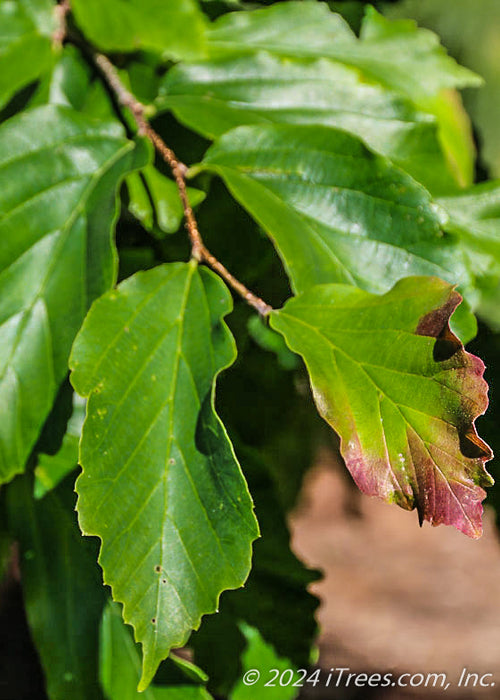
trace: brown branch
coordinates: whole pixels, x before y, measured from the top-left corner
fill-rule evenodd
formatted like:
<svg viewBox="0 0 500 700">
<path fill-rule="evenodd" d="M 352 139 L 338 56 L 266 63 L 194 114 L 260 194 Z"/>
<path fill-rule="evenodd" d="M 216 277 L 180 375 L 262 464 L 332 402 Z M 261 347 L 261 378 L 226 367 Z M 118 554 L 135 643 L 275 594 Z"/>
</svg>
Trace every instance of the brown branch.
<svg viewBox="0 0 500 700">
<path fill-rule="evenodd" d="M 159 135 L 151 126 L 146 118 L 144 105 L 135 98 L 122 83 L 114 66 L 107 57 L 101 54 L 93 53 L 93 59 L 119 103 L 131 112 L 137 125 L 139 133 L 149 139 L 157 151 L 171 168 L 181 199 L 186 221 L 185 225 L 191 244 L 193 258 L 210 266 L 236 292 L 250 305 L 256 309 L 262 316 L 266 316 L 272 311 L 272 307 L 249 290 L 226 269 L 205 246 L 199 231 L 196 219 L 189 200 L 185 178 L 187 171 L 186 165 L 180 161 Z"/>
<path fill-rule="evenodd" d="M 52 42 L 55 47 L 61 47 L 66 37 L 67 31 L 67 16 L 71 10 L 70 0 L 62 0 L 62 2 L 54 7 L 54 11 L 56 18 L 56 28 L 52 35 Z"/>
</svg>

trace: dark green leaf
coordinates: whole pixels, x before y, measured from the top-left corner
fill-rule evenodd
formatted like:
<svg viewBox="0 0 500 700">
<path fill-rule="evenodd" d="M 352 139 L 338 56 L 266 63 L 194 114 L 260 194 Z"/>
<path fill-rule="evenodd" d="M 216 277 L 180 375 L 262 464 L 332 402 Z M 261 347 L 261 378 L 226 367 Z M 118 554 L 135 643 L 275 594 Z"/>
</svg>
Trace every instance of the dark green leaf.
<svg viewBox="0 0 500 700">
<path fill-rule="evenodd" d="M 126 71 L 121 71 L 122 80 L 126 74 L 126 82 L 130 87 L 131 92 L 145 105 L 152 103 L 157 98 L 161 76 L 164 70 L 163 63 L 156 53 L 152 52 L 140 52 L 142 53 L 132 55 L 126 66 Z"/>
<path fill-rule="evenodd" d="M 248 337 L 247 324 L 247 315 L 240 309 L 242 327 L 237 326 L 238 315 L 235 311 L 230 320 L 238 341 L 239 352 L 238 361 L 221 377 L 218 394 L 221 416 L 230 434 L 236 441 L 238 454 L 243 450 L 245 475 L 251 479 L 251 493 L 255 495 L 260 488 L 260 480 L 254 484 L 253 472 L 267 471 L 272 477 L 272 484 L 267 482 L 262 488 L 269 491 L 275 486 L 279 503 L 287 511 L 295 507 L 304 475 L 314 462 L 316 447 L 321 431 L 326 432 L 325 426 L 318 416 L 308 391 L 307 376 L 302 361 L 300 371 L 292 373 L 281 368 L 274 355 L 262 349 Z M 248 445 L 255 449 L 256 454 L 247 454 Z"/>
<path fill-rule="evenodd" d="M 73 482 L 68 479 L 38 502 L 33 500 L 30 479 L 25 475 L 15 480 L 7 489 L 7 498 L 10 532 L 19 541 L 23 591 L 28 620 L 33 638 L 39 653 L 46 678 L 49 700 L 99 700 L 103 697 L 98 684 L 98 635 L 105 594 L 96 560 L 97 549 L 96 542 L 83 538 L 78 528 L 74 506 Z"/>
<path fill-rule="evenodd" d="M 273 645 L 278 655 L 289 658 L 297 666 L 309 665 L 312 649 L 318 631 L 314 615 L 319 603 L 318 599 L 307 591 L 308 585 L 320 578 L 319 571 L 309 569 L 295 556 L 290 547 L 290 537 L 284 513 L 277 499 L 265 460 L 257 451 L 241 446 L 240 451 L 255 500 L 262 536 L 255 544 L 252 572 L 244 589 L 224 594 L 238 619 L 244 620 L 258 629 L 265 640 Z"/>
<path fill-rule="evenodd" d="M 150 49 L 170 58 L 179 59 L 198 57 L 204 53 L 205 43 L 205 20 L 195 0 L 120 0 L 73 0 L 72 5 L 77 22 L 88 38 L 103 50 L 131 52 L 140 49 Z"/>
<path fill-rule="evenodd" d="M 34 448 L 34 454 L 43 453 L 47 455 L 55 455 L 61 448 L 67 429 L 69 421 L 73 413 L 73 402 L 75 397 L 73 389 L 67 376 L 60 386 L 56 396 L 50 413 L 44 424 L 40 435 Z"/>
<path fill-rule="evenodd" d="M 111 237 L 112 226 L 116 215 L 116 187 L 125 173 L 145 163 L 143 150 L 124 138 L 120 125 L 90 121 L 67 108 L 47 106 L 14 117 L 0 127 L 0 177 L 3 184 L 0 194 L 0 354 L 0 481 L 7 481 L 15 474 L 21 471 L 49 412 L 58 388 L 67 372 L 67 362 L 72 342 L 91 302 L 114 283 L 116 274 L 116 256 Z"/>
<path fill-rule="evenodd" d="M 437 200 L 447 212 L 449 218 L 446 228 L 460 238 L 471 274 L 475 277 L 475 290 L 471 302 L 474 310 L 495 328 L 500 326 L 499 294 L 500 276 L 500 181 L 491 181 L 473 187 L 458 195 Z"/>
<path fill-rule="evenodd" d="M 36 3 L 31 0 L 3 0 L 0 4 L 0 108 L 4 105 L 18 90 L 39 77 L 51 67 L 52 55 L 50 34 L 54 27 L 52 17 L 53 4 L 48 0 L 40 0 Z"/>
<path fill-rule="evenodd" d="M 271 477 L 272 471 L 261 451 L 238 444 L 238 449 L 256 505 L 262 536 L 255 544 L 252 570 L 243 590 L 225 592 L 221 598 L 220 614 L 205 618 L 199 632 L 191 637 L 190 644 L 194 649 L 196 662 L 209 673 L 211 691 L 226 696 L 242 675 L 240 656 L 245 645 L 238 626 L 243 621 L 258 629 L 263 640 L 272 646 L 278 656 L 287 657 L 296 667 L 309 666 L 317 632 L 317 627 L 314 615 L 319 603 L 318 599 L 307 591 L 308 586 L 320 577 L 317 571 L 308 569 L 296 558 L 290 548 L 290 537 L 283 510 L 277 499 Z M 291 459 L 287 465 L 293 470 Z M 263 671 L 265 667 L 255 666 Z"/>
<path fill-rule="evenodd" d="M 378 296 L 344 285 L 321 285 L 287 302 L 283 309 L 272 313 L 270 324 L 284 335 L 290 347 L 303 356 L 309 370 L 314 396 L 319 412 L 341 437 L 341 453 L 360 490 L 410 510 L 417 506 L 421 522 L 424 518 L 434 525 L 449 523 L 471 537 L 479 537 L 482 531 L 482 501 L 485 496 L 484 488 L 493 482 L 483 465 L 492 455 L 487 445 L 477 436 L 473 422 L 487 408 L 487 384 L 482 378 L 484 364 L 476 357 L 467 353 L 448 327 L 448 319 L 461 299 L 451 286 L 436 278 L 405 278 L 384 296 Z"/>
<path fill-rule="evenodd" d="M 206 680 L 199 670 L 187 663 L 173 657 L 166 662 L 169 667 L 166 672 L 170 676 L 178 675 L 174 683 L 164 686 L 151 686 L 142 693 L 138 693 L 136 688 L 141 675 L 141 660 L 140 647 L 134 643 L 131 633 L 124 623 L 118 605 L 109 603 L 106 608 L 102 619 L 100 650 L 100 678 L 107 700 L 177 700 L 210 700 L 210 696 L 202 684 Z M 193 675 L 198 678 L 198 683 L 193 682 Z"/>
<path fill-rule="evenodd" d="M 52 66 L 52 70 L 45 75 L 41 81 L 37 91 L 30 102 L 30 107 L 48 103 L 68 106 L 80 111 L 84 108 L 90 83 L 90 68 L 86 65 L 79 52 L 73 45 L 66 45 L 59 58 Z"/>
<path fill-rule="evenodd" d="M 157 170 L 153 165 L 148 165 L 138 173 L 133 173 L 127 177 L 127 185 L 130 199 L 129 206 L 130 211 L 139 219 L 145 228 L 158 238 L 163 238 L 165 234 L 175 233 L 179 228 L 184 215 L 183 208 L 178 189 L 175 183 Z M 187 192 L 191 206 L 196 207 L 205 199 L 205 193 L 195 188 L 188 188 Z"/>
<path fill-rule="evenodd" d="M 245 640 L 238 626 L 238 618 L 234 615 L 230 606 L 225 604 L 226 594 L 221 597 L 221 605 L 217 614 L 204 616 L 200 629 L 191 636 L 188 645 L 193 652 L 195 662 L 208 673 L 208 688 L 214 695 L 226 698 L 237 681 L 241 678 L 242 668 L 241 657 L 245 649 Z"/>
<path fill-rule="evenodd" d="M 85 402 L 74 393 L 74 406 L 60 450 L 55 455 L 39 454 L 38 463 L 35 469 L 34 498 L 41 498 L 60 483 L 70 472 L 76 469 L 78 462 L 79 443 L 85 412 Z"/>
<path fill-rule="evenodd" d="M 141 270 L 146 270 L 156 266 L 158 262 L 155 257 L 154 251 L 148 247 L 127 247 L 121 246 L 119 254 L 120 259 L 119 280 L 121 281 Z"/>
<path fill-rule="evenodd" d="M 298 686 L 294 687 L 294 683 L 298 680 L 298 676 L 294 673 L 295 669 L 288 659 L 278 656 L 272 647 L 263 640 L 258 629 L 242 623 L 241 628 L 247 643 L 247 647 L 243 655 L 243 672 L 256 669 L 262 674 L 256 684 L 246 684 L 241 677 L 229 696 L 230 700 L 254 700 L 258 693 L 263 695 L 270 700 L 294 700 L 300 691 Z M 279 679 L 284 672 L 283 684 L 278 679 L 275 683 L 266 687 L 266 683 L 275 675 L 270 672 L 275 669 L 279 672 Z M 286 671 L 291 668 L 291 674 Z"/>
<path fill-rule="evenodd" d="M 216 276 L 192 262 L 167 265 L 134 276 L 97 301 L 87 317 L 75 343 L 71 359 L 72 381 L 79 394 L 89 397 L 80 454 L 83 473 L 77 482 L 79 522 L 85 534 L 97 534 L 103 539 L 99 561 L 116 600 L 124 604 L 124 619 L 135 628 L 136 640 L 142 642 L 144 658 L 140 689 L 145 689 L 171 648 L 184 644 L 191 630 L 198 627 L 202 614 L 215 611 L 221 591 L 243 585 L 250 567 L 251 545 L 258 532 L 248 491 L 225 430 L 213 408 L 215 376 L 235 359 L 235 344 L 222 319 L 232 307 L 228 291 Z"/>
<path fill-rule="evenodd" d="M 462 239 L 465 246 L 472 256 L 487 256 L 487 261 L 483 272 L 500 274 L 500 181 L 490 181 L 475 186 L 452 197 L 441 198 L 436 201 L 446 210 L 448 216 L 447 229 L 459 235 Z M 476 274 L 481 273 L 476 267 Z"/>
<path fill-rule="evenodd" d="M 251 336 L 256 343 L 264 349 L 276 354 L 278 362 L 281 368 L 287 370 L 298 369 L 301 363 L 298 357 L 288 349 L 284 340 L 281 335 L 272 330 L 259 316 L 251 316 L 248 323 L 248 329 Z"/>
</svg>

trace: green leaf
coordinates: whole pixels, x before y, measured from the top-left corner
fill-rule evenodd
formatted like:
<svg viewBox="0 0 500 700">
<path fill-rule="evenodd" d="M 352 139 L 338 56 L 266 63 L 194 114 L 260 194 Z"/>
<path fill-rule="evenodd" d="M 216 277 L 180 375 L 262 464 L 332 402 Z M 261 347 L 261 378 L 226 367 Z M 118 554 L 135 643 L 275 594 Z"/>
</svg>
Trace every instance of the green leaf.
<svg viewBox="0 0 500 700">
<path fill-rule="evenodd" d="M 167 73 L 157 105 L 172 110 L 179 120 L 208 138 L 218 137 L 230 129 L 243 124 L 274 122 L 297 124 L 314 124 L 338 127 L 362 138 L 371 148 L 388 157 L 434 191 L 444 192 L 456 189 L 456 182 L 441 148 L 436 121 L 430 114 L 417 110 L 409 100 L 380 84 L 369 82 L 357 69 L 326 59 L 294 59 L 260 50 L 248 55 L 232 55 L 203 62 L 179 64 Z"/>
<path fill-rule="evenodd" d="M 276 4 L 268 8 L 256 9 L 249 12 L 236 12 L 225 14 L 211 25 L 208 36 L 210 55 L 222 55 L 237 51 L 242 53 L 249 50 L 266 49 L 293 56 L 327 56 L 335 44 L 348 45 L 357 39 L 343 18 L 338 14 L 331 12 L 326 4 L 296 1 Z"/>
<path fill-rule="evenodd" d="M 52 38 L 52 35 L 57 26 L 57 22 L 54 11 L 54 3 L 50 0 L 15 0 L 15 3 L 21 7 L 26 17 L 28 17 L 41 35 Z M 9 0 L 1 0 L 5 4 L 11 4 Z"/>
<path fill-rule="evenodd" d="M 481 301 L 477 313 L 487 323 L 490 328 L 500 334 L 500 287 L 497 283 L 496 286 L 482 290 Z"/>
<path fill-rule="evenodd" d="M 239 618 L 258 628 L 262 637 L 274 647 L 279 655 L 288 658 L 298 667 L 310 664 L 312 649 L 318 630 L 314 615 L 320 601 L 308 591 L 309 585 L 321 577 L 318 571 L 306 567 L 294 554 L 290 545 L 290 534 L 283 509 L 278 500 L 270 477 L 271 471 L 259 451 L 242 445 L 240 451 L 256 502 L 256 510 L 261 528 L 262 536 L 255 544 L 252 572 L 244 589 L 224 594 Z"/>
<path fill-rule="evenodd" d="M 447 166 L 454 176 L 455 190 L 471 186 L 474 180 L 476 152 L 470 119 L 464 107 L 460 94 L 455 90 L 443 90 L 439 95 L 426 101 L 420 105 L 423 110 L 429 112 L 434 116 L 438 126 L 438 135 L 441 151 L 445 153 Z M 422 181 L 435 195 L 448 194 L 453 190 L 446 191 L 447 184 L 445 179 L 440 177 L 438 183 L 436 175 L 431 181 L 430 172 Z M 429 162 L 429 170 L 435 165 Z M 420 179 L 418 175 L 412 172 L 416 179 Z M 458 182 L 459 188 L 455 187 Z"/>
<path fill-rule="evenodd" d="M 272 647 L 263 640 L 259 630 L 241 622 L 240 627 L 247 641 L 247 647 L 243 655 L 243 674 L 249 670 L 258 670 L 262 677 L 253 685 L 247 684 L 241 678 L 229 696 L 230 700 L 252 700 L 260 693 L 270 700 L 293 700 L 299 693 L 299 686 L 294 687 L 294 683 L 299 680 L 299 676 L 295 673 L 296 670 L 288 659 L 278 656 Z M 277 670 L 279 674 L 274 683 L 266 687 L 266 683 L 272 680 L 274 675 L 271 671 Z"/>
<path fill-rule="evenodd" d="M 238 626 L 238 621 L 230 607 L 225 602 L 228 594 L 223 594 L 218 613 L 213 615 L 208 615 L 203 618 L 200 629 L 191 636 L 187 646 L 192 650 L 195 663 L 206 671 L 208 678 L 208 690 L 217 697 L 227 698 L 230 691 L 241 676 L 242 672 L 241 656 L 245 648 L 245 640 Z"/>
<path fill-rule="evenodd" d="M 91 72 L 89 67 L 84 61 L 76 47 L 67 44 L 62 51 L 58 59 L 52 66 L 52 70 L 43 77 L 35 94 L 30 101 L 31 108 L 42 104 L 57 104 L 72 107 L 80 112 L 84 107 L 90 84 Z"/>
<path fill-rule="evenodd" d="M 133 173 L 127 177 L 127 185 L 130 199 L 129 206 L 130 211 L 138 218 L 146 229 L 158 238 L 164 238 L 165 234 L 169 234 L 177 232 L 184 216 L 183 208 L 178 189 L 175 183 L 157 170 L 151 163 L 138 173 Z M 196 207 L 205 199 L 205 193 L 195 188 L 188 188 L 187 192 L 191 206 Z"/>
<path fill-rule="evenodd" d="M 260 347 L 248 337 L 247 323 L 250 312 L 241 304 L 229 318 L 238 341 L 239 353 L 237 363 L 222 376 L 217 388 L 221 417 L 236 445 L 237 454 L 249 444 L 258 452 L 259 460 L 243 452 L 245 475 L 250 479 L 249 464 L 251 459 L 252 471 L 256 470 L 259 462 L 267 469 L 277 490 L 277 496 L 282 508 L 288 511 L 296 505 L 304 474 L 314 464 L 320 430 L 327 433 L 327 428 L 318 416 L 313 402 L 307 390 L 307 375 L 301 361 L 301 370 L 291 376 L 290 371 L 282 369 L 274 356 Z M 267 288 L 271 289 L 279 278 L 284 279 L 282 270 L 273 266 L 268 269 Z M 259 487 L 251 479 L 250 488 L 252 495 L 256 494 Z M 274 304 L 277 309 L 283 302 L 282 295 Z M 268 483 L 264 489 L 270 490 L 272 486 Z"/>
<path fill-rule="evenodd" d="M 78 24 L 89 39 L 103 50 L 129 52 L 145 49 L 149 49 L 158 52 L 165 57 L 177 59 L 199 58 L 205 52 L 205 19 L 195 0 L 108 0 L 104 3 L 99 0 L 73 0 L 72 7 Z"/>
<path fill-rule="evenodd" d="M 285 56 L 331 58 L 361 69 L 369 76 L 417 101 L 435 95 L 443 88 L 477 86 L 483 82 L 475 74 L 457 64 L 440 45 L 438 37 L 430 31 L 417 28 L 415 23 L 410 21 L 391 22 L 369 7 L 362 26 L 361 36 L 359 41 L 341 17 L 332 13 L 324 3 L 286 2 L 268 8 L 245 13 L 229 13 L 214 23 L 209 32 L 210 54 L 214 56 L 257 49 L 266 49 Z"/>
<path fill-rule="evenodd" d="M 456 181 L 463 187 L 471 185 L 473 181 L 475 150 L 470 123 L 457 92 L 449 88 L 480 87 L 483 82 L 479 76 L 456 64 L 439 44 L 439 38 L 429 30 L 417 28 L 416 22 L 406 20 L 390 21 L 379 14 L 372 8 L 368 8 L 361 32 L 361 38 L 365 46 L 379 43 L 382 52 L 398 56 L 398 61 L 394 62 L 395 70 L 391 71 L 389 65 L 381 66 L 377 57 L 366 71 L 380 77 L 386 84 L 411 96 L 418 107 L 435 115 L 438 123 L 440 140 L 449 165 L 453 169 Z M 418 84 L 413 84 L 416 75 Z M 442 193 L 443 189 L 435 191 Z"/>
<path fill-rule="evenodd" d="M 34 499 L 41 498 L 60 483 L 70 472 L 76 469 L 78 462 L 79 444 L 85 412 L 85 401 L 73 394 L 73 410 L 61 447 L 55 455 L 49 455 L 42 453 L 38 456 L 38 463 L 35 468 Z"/>
<path fill-rule="evenodd" d="M 500 131 L 498 127 L 498 115 L 500 111 L 500 73 L 498 69 L 500 58 L 500 46 L 498 39 L 500 28 L 500 6 L 497 0 L 481 0 L 480 8 L 476 0 L 406 0 L 390 4 L 384 3 L 384 12 L 390 16 L 411 17 L 441 36 L 443 42 L 454 56 L 459 56 L 462 63 L 478 73 L 484 78 L 484 85 L 481 90 L 468 92 L 464 97 L 467 107 L 478 133 L 482 160 L 495 177 L 500 177 Z"/>
<path fill-rule="evenodd" d="M 349 286 L 337 285 L 319 286 L 286 303 L 282 310 L 271 313 L 271 325 L 284 335 L 291 349 L 303 356 L 309 371 L 316 404 L 320 413 L 341 437 L 341 451 L 347 466 L 361 490 L 410 510 L 416 506 L 421 521 L 425 519 L 435 525 L 449 523 L 471 537 L 480 537 L 482 529 L 481 517 L 484 488 L 493 482 L 483 465 L 492 455 L 487 445 L 477 436 L 473 420 L 487 408 L 487 384 L 482 378 L 484 364 L 476 357 L 467 353 L 448 327 L 448 319 L 461 299 L 451 286 L 438 279 L 414 278 L 403 279 L 385 296 L 376 296 Z"/>
<path fill-rule="evenodd" d="M 67 374 L 67 362 L 72 343 L 91 302 L 114 283 L 116 275 L 115 252 L 110 235 L 116 214 L 116 187 L 125 173 L 144 164 L 144 151 L 126 139 L 119 124 L 94 122 L 62 107 L 47 106 L 35 109 L 14 117 L 0 127 L 0 177 L 3 184 L 0 195 L 0 383 L 0 482 L 5 482 L 21 471 L 50 410 L 59 385 Z"/>
<path fill-rule="evenodd" d="M 248 332 L 248 319 L 254 314 L 245 303 L 237 299 L 235 309 L 227 321 L 237 340 L 238 348 L 238 360 L 218 381 L 218 404 L 223 422 L 231 436 L 237 436 L 243 443 L 265 450 L 279 486 L 279 498 L 286 508 L 292 507 L 296 500 L 304 472 L 315 459 L 317 432 L 329 430 L 319 417 L 307 390 L 307 381 L 302 361 L 300 375 L 291 377 L 290 371 L 282 370 L 273 355 L 263 350 L 253 341 Z M 290 295 L 289 285 L 278 256 L 267 236 L 229 194 L 221 180 L 215 179 L 210 184 L 210 194 L 200 208 L 197 217 L 200 228 L 206 234 L 205 239 L 210 250 L 215 250 L 237 278 L 245 280 L 246 284 L 275 307 L 279 308 Z M 241 255 L 242 240 L 245 242 L 245 255 Z"/>
<path fill-rule="evenodd" d="M 448 217 L 446 228 L 460 236 L 471 253 L 482 253 L 489 257 L 491 266 L 498 270 L 500 266 L 500 181 L 496 180 L 477 185 L 454 196 L 441 198 L 436 201 L 446 210 Z"/>
<path fill-rule="evenodd" d="M 197 668 L 172 656 L 166 664 L 168 668 L 167 673 L 176 682 L 166 686 L 151 686 L 142 693 L 138 693 L 136 689 L 141 673 L 141 660 L 140 647 L 134 643 L 132 636 L 123 621 L 118 604 L 109 603 L 104 612 L 101 629 L 100 642 L 100 678 L 107 700 L 178 700 L 210 700 L 210 696 L 202 684 L 206 679 Z"/>
<path fill-rule="evenodd" d="M 473 187 L 453 197 L 441 198 L 436 201 L 447 211 L 448 219 L 446 229 L 459 237 L 471 272 L 475 279 L 475 291 L 471 300 L 473 308 L 492 325 L 497 325 L 499 321 L 498 300 L 500 277 L 500 181 L 491 181 Z"/>
<path fill-rule="evenodd" d="M 136 639 L 143 644 L 143 673 L 139 689 L 144 690 L 171 648 L 184 644 L 191 630 L 198 627 L 203 614 L 215 611 L 221 591 L 242 586 L 250 569 L 251 543 L 259 535 L 249 493 L 224 428 L 214 409 L 214 385 L 217 374 L 235 360 L 235 344 L 222 319 L 231 309 L 231 297 L 219 277 L 191 262 L 166 265 L 133 276 L 95 303 L 76 338 L 71 360 L 73 386 L 82 396 L 89 396 L 79 458 L 84 471 L 77 481 L 79 519 L 83 533 L 101 536 L 102 544 L 99 560 L 115 600 L 124 603 L 124 619 L 134 627 Z"/>
<path fill-rule="evenodd" d="M 352 56 L 353 63 L 386 84 L 413 98 L 417 103 L 423 99 L 437 95 L 441 90 L 449 88 L 480 87 L 483 82 L 481 78 L 467 68 L 458 65 L 452 57 L 448 56 L 437 35 L 427 29 L 419 28 L 413 20 L 401 20 L 391 21 L 381 15 L 372 7 L 368 6 L 361 30 L 360 42 Z M 348 52 L 345 60 L 350 60 Z M 397 61 L 392 60 L 397 55 Z"/>
<path fill-rule="evenodd" d="M 447 194 L 472 182 L 474 151 L 470 126 L 454 88 L 480 85 L 482 80 L 447 56 L 436 35 L 407 21 L 390 22 L 371 8 L 367 10 L 359 40 L 339 15 L 329 11 L 325 3 L 291 2 L 252 12 L 226 14 L 213 24 L 209 33 L 209 61 L 197 66 L 180 66 L 168 73 L 163 89 L 168 94 L 159 104 L 173 109 L 179 118 L 206 135 L 213 136 L 240 124 L 261 121 L 277 121 L 330 124 L 348 130 L 364 139 L 369 146 L 389 157 L 437 194 Z"/>
<path fill-rule="evenodd" d="M 0 4 L 0 107 L 3 107 L 18 90 L 37 79 L 51 66 L 52 56 L 50 33 L 53 28 L 52 23 L 52 14 L 53 4 L 48 0 L 39 0 L 38 4 L 31 0 L 3 0 Z"/>
<path fill-rule="evenodd" d="M 161 58 L 153 52 L 140 52 L 142 53 L 132 55 L 126 66 L 126 70 L 120 72 L 123 82 L 130 87 L 130 91 L 139 101 L 145 105 L 153 103 L 157 96 L 162 73 L 164 69 Z"/>
<path fill-rule="evenodd" d="M 469 276 L 461 250 L 453 238 L 444 236 L 440 229 L 441 219 L 427 191 L 384 158 L 373 154 L 357 139 L 341 131 L 325 127 L 272 125 L 240 127 L 229 132 L 208 150 L 202 167 L 221 175 L 233 195 L 251 214 L 272 238 L 284 261 L 295 291 L 300 292 L 316 284 L 330 282 L 346 282 L 374 292 L 386 291 L 399 279 L 410 274 L 437 275 L 451 282 L 467 285 Z"/>
<path fill-rule="evenodd" d="M 50 456 L 42 453 L 39 457 L 35 472 L 34 497 L 38 499 L 42 498 L 70 473 L 76 469 L 78 462 L 79 436 L 68 432 L 64 437 L 60 451 L 56 455 Z"/>
<path fill-rule="evenodd" d="M 298 357 L 288 349 L 282 336 L 274 331 L 265 323 L 261 317 L 253 315 L 248 322 L 248 330 L 251 337 L 259 346 L 268 351 L 275 353 L 279 365 L 282 369 L 289 370 L 298 369 L 301 363 Z"/>
<path fill-rule="evenodd" d="M 82 537 L 77 525 L 74 504 L 73 481 L 67 480 L 40 500 L 35 502 L 32 497 L 32 484 L 26 475 L 15 480 L 7 489 L 7 501 L 10 530 L 19 543 L 21 571 L 24 599 L 30 629 L 43 666 L 50 700 L 99 700 L 103 697 L 98 684 L 98 635 L 105 595 L 96 561 L 96 543 Z"/>
<path fill-rule="evenodd" d="M 69 381 L 69 377 L 65 377 L 57 393 L 49 415 L 43 426 L 42 430 L 33 451 L 35 456 L 42 452 L 48 455 L 55 455 L 61 448 L 66 431 L 74 409 L 73 402 L 75 397 L 73 389 Z"/>
</svg>

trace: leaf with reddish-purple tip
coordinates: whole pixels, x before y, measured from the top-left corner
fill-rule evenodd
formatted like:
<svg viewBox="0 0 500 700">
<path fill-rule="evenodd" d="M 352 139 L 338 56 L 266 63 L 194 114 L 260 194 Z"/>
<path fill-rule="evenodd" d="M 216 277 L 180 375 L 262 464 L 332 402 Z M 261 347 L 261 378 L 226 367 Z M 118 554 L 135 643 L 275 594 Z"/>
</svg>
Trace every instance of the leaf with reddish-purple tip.
<svg viewBox="0 0 500 700">
<path fill-rule="evenodd" d="M 359 488 L 368 495 L 375 495 L 409 510 L 417 508 L 421 522 L 453 525 L 467 535 L 476 538 L 482 534 L 482 501 L 486 495 L 483 488 L 494 483 L 483 464 L 492 457 L 491 449 L 477 435 L 473 421 L 488 408 L 487 385 L 483 378 L 484 365 L 480 359 L 466 352 L 449 328 L 448 320 L 462 298 L 450 285 L 437 278 L 411 277 L 399 281 L 385 296 L 374 295 L 351 286 L 334 284 L 317 286 L 288 301 L 282 309 L 271 314 L 271 325 L 283 334 L 291 349 L 302 355 L 307 366 L 318 411 L 340 436 L 342 455 Z"/>
</svg>

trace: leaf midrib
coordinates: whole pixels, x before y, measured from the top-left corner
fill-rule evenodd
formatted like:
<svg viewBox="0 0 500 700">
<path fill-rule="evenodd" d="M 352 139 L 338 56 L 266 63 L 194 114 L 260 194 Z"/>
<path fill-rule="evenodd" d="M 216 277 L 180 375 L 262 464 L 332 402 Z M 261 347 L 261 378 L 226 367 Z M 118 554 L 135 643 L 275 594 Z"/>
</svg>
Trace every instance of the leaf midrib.
<svg viewBox="0 0 500 700">
<path fill-rule="evenodd" d="M 171 405 L 175 396 L 180 359 L 186 307 L 194 273 L 197 268 L 193 263 L 189 266 L 179 314 L 178 329 L 178 342 L 176 348 L 176 354 L 174 370 L 172 377 L 168 401 Z M 160 563 L 161 571 L 165 571 L 164 560 L 165 553 L 164 540 L 165 529 L 168 516 L 168 488 L 167 484 L 168 464 L 170 458 L 172 443 L 174 439 L 174 411 L 170 410 L 170 416 L 168 437 L 165 459 L 165 469 L 161 480 L 164 498 L 160 542 Z M 156 600 L 155 613 L 156 623 L 151 652 L 152 658 L 156 661 L 160 619 L 161 579 L 159 576 L 156 582 Z M 189 613 L 175 585 L 172 590 L 175 590 L 178 598 L 188 617 Z"/>
</svg>

